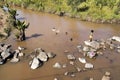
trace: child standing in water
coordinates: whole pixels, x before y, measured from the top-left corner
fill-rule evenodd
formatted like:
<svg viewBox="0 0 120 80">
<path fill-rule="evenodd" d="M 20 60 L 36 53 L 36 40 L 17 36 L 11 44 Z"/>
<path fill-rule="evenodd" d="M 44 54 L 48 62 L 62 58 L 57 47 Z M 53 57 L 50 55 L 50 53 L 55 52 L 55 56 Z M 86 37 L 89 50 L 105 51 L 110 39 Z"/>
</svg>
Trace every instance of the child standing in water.
<svg viewBox="0 0 120 80">
<path fill-rule="evenodd" d="M 93 36 L 94 30 L 91 30 L 91 32 L 89 36 L 89 41 L 92 42 L 93 38 Z"/>
</svg>

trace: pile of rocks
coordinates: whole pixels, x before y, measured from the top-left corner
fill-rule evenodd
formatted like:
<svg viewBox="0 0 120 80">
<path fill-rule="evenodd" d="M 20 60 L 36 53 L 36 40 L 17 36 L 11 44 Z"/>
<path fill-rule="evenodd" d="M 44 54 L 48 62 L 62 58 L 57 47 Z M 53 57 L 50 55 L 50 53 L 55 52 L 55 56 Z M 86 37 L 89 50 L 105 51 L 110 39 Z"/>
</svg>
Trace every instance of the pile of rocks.
<svg viewBox="0 0 120 80">
<path fill-rule="evenodd" d="M 11 45 L 6 45 L 2 43 L 0 45 L 0 64 L 4 64 L 7 60 L 7 58 L 8 60 L 11 55 L 12 57 L 12 53 L 10 51 Z"/>
<path fill-rule="evenodd" d="M 53 53 L 48 52 L 50 53 L 46 53 L 43 49 L 39 48 L 37 48 L 36 50 L 35 48 L 34 57 L 33 55 L 32 59 L 29 64 L 30 64 L 30 68 L 33 69 L 35 69 L 41 66 L 43 63 L 48 61 L 48 59 L 53 58 L 57 55 Z"/>
<path fill-rule="evenodd" d="M 7 60 L 10 60 L 10 62 L 15 62 L 13 63 L 19 62 L 20 59 L 18 58 L 24 55 L 21 51 L 23 50 L 17 49 L 14 51 L 12 51 L 11 46 L 10 44 L 5 44 L 1 43 L 0 46 L 0 64 L 4 64 Z"/>
</svg>

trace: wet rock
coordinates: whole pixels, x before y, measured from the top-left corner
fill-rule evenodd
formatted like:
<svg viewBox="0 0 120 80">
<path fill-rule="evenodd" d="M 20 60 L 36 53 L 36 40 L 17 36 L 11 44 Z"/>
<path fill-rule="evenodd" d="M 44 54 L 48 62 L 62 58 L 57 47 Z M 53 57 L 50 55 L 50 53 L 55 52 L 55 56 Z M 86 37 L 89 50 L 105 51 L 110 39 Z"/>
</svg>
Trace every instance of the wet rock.
<svg viewBox="0 0 120 80">
<path fill-rule="evenodd" d="M 116 36 L 114 36 L 110 39 L 120 42 L 120 37 Z"/>
<path fill-rule="evenodd" d="M 78 58 L 78 60 L 82 63 L 86 63 L 86 59 L 84 58 Z"/>
<path fill-rule="evenodd" d="M 24 53 L 21 52 L 17 55 L 20 57 L 24 56 Z"/>
<path fill-rule="evenodd" d="M 64 53 L 68 53 L 70 51 L 66 50 L 65 49 Z"/>
<path fill-rule="evenodd" d="M 82 45 L 78 45 L 77 48 L 79 52 L 82 52 Z"/>
<path fill-rule="evenodd" d="M 39 67 L 41 64 L 38 58 L 34 57 L 36 58 L 33 58 L 33 62 L 32 60 L 30 68 L 32 69 L 35 69 Z"/>
<path fill-rule="evenodd" d="M 54 80 L 58 80 L 58 78 L 54 78 Z"/>
<path fill-rule="evenodd" d="M 84 46 L 83 49 L 83 51 L 87 52 L 91 50 L 90 49 L 88 46 Z"/>
<path fill-rule="evenodd" d="M 91 80 L 95 80 L 92 78 L 88 79 Z"/>
<path fill-rule="evenodd" d="M 18 50 L 23 51 L 21 50 L 25 50 L 25 48 L 18 46 Z"/>
<path fill-rule="evenodd" d="M 94 67 L 93 64 L 89 63 L 86 63 L 85 66 L 86 69 L 92 69 Z"/>
<path fill-rule="evenodd" d="M 1 58 L 0 59 L 0 65 L 5 63 L 5 60 Z"/>
<path fill-rule="evenodd" d="M 90 41 L 92 42 L 88 41 L 84 41 L 85 45 L 89 46 L 95 49 L 99 49 L 100 47 L 100 43 L 96 41 Z"/>
<path fill-rule="evenodd" d="M 56 62 L 53 66 L 54 68 L 58 68 L 59 69 L 63 67 L 59 64 L 61 63 Z"/>
<path fill-rule="evenodd" d="M 65 72 L 64 75 L 67 76 L 68 74 L 68 72 Z"/>
<path fill-rule="evenodd" d="M 120 49 L 118 49 L 117 52 L 120 53 Z"/>
<path fill-rule="evenodd" d="M 75 76 L 74 72 L 68 72 L 68 71 L 63 74 L 66 76 L 68 76 L 75 77 Z"/>
<path fill-rule="evenodd" d="M 61 67 L 66 68 L 67 66 L 67 64 L 63 64 L 63 66 Z"/>
<path fill-rule="evenodd" d="M 75 77 L 75 74 L 72 74 L 69 76 L 74 77 Z"/>
<path fill-rule="evenodd" d="M 76 68 L 78 72 L 81 72 L 82 71 L 81 68 L 78 67 Z"/>
<path fill-rule="evenodd" d="M 53 58 L 57 55 L 55 54 L 50 52 L 46 54 L 48 55 L 47 56 L 50 58 Z"/>
<path fill-rule="evenodd" d="M 35 51 L 35 53 L 46 52 L 41 48 L 36 48 Z"/>
<path fill-rule="evenodd" d="M 70 54 L 66 56 L 68 57 L 67 58 L 70 60 L 75 60 L 75 56 L 74 56 Z"/>
<path fill-rule="evenodd" d="M 111 44 L 110 47 L 110 49 L 115 49 L 115 45 L 113 44 Z"/>
<path fill-rule="evenodd" d="M 44 62 L 46 62 L 48 59 L 48 57 L 46 53 L 44 52 L 40 52 L 37 57 L 39 59 Z"/>
<path fill-rule="evenodd" d="M 72 65 L 74 65 L 74 61 L 72 61 L 68 62 Z"/>
<path fill-rule="evenodd" d="M 112 79 L 108 76 L 103 76 L 101 80 L 109 80 Z"/>
<path fill-rule="evenodd" d="M 3 51 L 1 54 L 2 59 L 7 59 L 11 54 L 7 51 Z"/>
<path fill-rule="evenodd" d="M 97 54 L 103 55 L 105 53 L 98 51 Z"/>
<path fill-rule="evenodd" d="M 15 50 L 15 52 L 13 58 L 18 58 L 19 52 L 19 50 Z"/>
<path fill-rule="evenodd" d="M 105 72 L 106 77 L 107 76 L 110 76 L 111 73 L 109 72 Z"/>
<path fill-rule="evenodd" d="M 10 62 L 15 63 L 19 62 L 21 60 L 18 58 L 12 58 Z"/>
</svg>

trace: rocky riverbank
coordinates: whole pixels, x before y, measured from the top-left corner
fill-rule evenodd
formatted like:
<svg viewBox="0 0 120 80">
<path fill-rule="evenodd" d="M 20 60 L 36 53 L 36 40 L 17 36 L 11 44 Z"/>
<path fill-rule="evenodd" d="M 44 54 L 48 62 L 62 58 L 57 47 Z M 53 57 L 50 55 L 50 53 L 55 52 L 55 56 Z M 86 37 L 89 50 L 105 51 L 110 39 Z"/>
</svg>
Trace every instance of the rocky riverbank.
<svg viewBox="0 0 120 80">
<path fill-rule="evenodd" d="M 10 25 L 11 27 L 9 20 L 9 16 L 10 16 L 8 12 L 4 11 L 3 8 L 0 8 L 0 41 L 8 37 L 10 33 L 11 28 Z"/>
</svg>

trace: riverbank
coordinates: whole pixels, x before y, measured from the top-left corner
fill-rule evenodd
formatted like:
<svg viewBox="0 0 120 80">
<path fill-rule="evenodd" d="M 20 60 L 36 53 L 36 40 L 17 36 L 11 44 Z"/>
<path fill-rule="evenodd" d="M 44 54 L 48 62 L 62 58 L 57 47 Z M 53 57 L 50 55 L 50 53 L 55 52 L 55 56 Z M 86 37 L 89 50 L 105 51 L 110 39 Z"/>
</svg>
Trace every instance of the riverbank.
<svg viewBox="0 0 120 80">
<path fill-rule="evenodd" d="M 4 40 L 8 35 L 9 29 L 10 31 L 10 25 L 8 20 L 9 14 L 6 12 L 2 10 L 4 9 L 0 8 L 0 41 Z"/>
<path fill-rule="evenodd" d="M 68 16 L 72 18 L 78 18 L 79 20 L 92 22 L 99 23 L 111 23 L 109 24 L 115 23 L 119 24 L 120 22 L 120 16 L 119 12 L 120 14 L 119 5 L 119 1 L 116 0 L 112 1 L 105 1 L 107 2 L 101 1 L 88 1 L 90 0 L 86 1 L 87 0 L 83 1 L 79 1 L 79 0 L 74 1 L 68 0 L 69 1 L 65 0 L 60 0 L 52 1 L 54 0 L 42 1 L 43 0 L 39 1 L 32 1 L 30 0 L 26 1 L 28 0 L 20 1 L 22 0 L 17 1 L 13 0 L 10 0 L 5 2 L 9 4 L 9 5 L 22 7 L 23 8 L 30 9 L 34 11 L 46 12 L 49 13 L 56 14 L 60 16 Z"/>
</svg>

